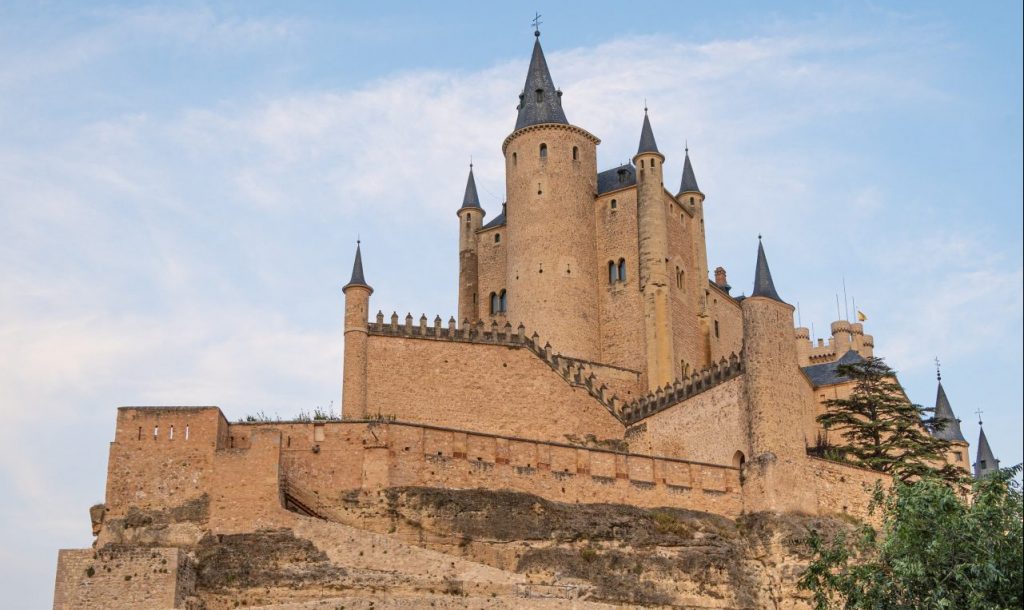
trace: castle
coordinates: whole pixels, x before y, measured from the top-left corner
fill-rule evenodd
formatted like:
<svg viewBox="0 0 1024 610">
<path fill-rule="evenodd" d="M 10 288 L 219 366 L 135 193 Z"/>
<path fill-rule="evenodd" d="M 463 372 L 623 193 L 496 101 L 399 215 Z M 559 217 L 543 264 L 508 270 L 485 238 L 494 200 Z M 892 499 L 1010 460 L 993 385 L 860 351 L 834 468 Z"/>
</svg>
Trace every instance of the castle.
<svg viewBox="0 0 1024 610">
<path fill-rule="evenodd" d="M 345 524 L 354 506 L 395 488 L 510 490 L 568 504 L 616 504 L 701 511 L 731 518 L 760 512 L 864 516 L 877 473 L 808 456 L 808 449 L 827 435 L 816 421 L 827 399 L 849 396 L 853 384 L 836 367 L 873 356 L 874 340 L 858 322 L 834 321 L 830 340 L 812 343 L 808 328 L 793 328 L 793 309 L 775 288 L 764 246 L 758 242 L 753 289 L 749 296 L 734 296 L 721 266 L 709 280 L 704 221 L 705 200 L 687 149 L 678 192 L 666 190 L 662 155 L 646 110 L 633 162 L 598 172 L 596 136 L 567 120 L 537 33 L 513 131 L 503 142 L 507 199 L 499 214 L 486 223 L 471 167 L 457 219 L 459 230 L 458 314 L 449 318 L 372 313 L 370 285 L 357 244 L 351 279 L 344 287 L 344 355 L 341 420 L 230 423 L 216 407 L 122 407 L 111 447 L 105 503 L 92 511 L 97 550 L 61 550 L 54 608 L 129 608 L 229 607 L 216 595 L 197 602 L 195 557 L 184 551 L 206 540 L 281 527 L 316 535 L 311 520 Z M 938 434 L 952 443 L 948 461 L 969 469 L 968 447 L 940 380 L 935 413 L 949 424 Z M 998 467 L 982 432 L 975 470 L 979 475 Z M 486 586 L 508 585 L 496 575 Z M 361 545 L 357 564 L 371 548 Z"/>
</svg>

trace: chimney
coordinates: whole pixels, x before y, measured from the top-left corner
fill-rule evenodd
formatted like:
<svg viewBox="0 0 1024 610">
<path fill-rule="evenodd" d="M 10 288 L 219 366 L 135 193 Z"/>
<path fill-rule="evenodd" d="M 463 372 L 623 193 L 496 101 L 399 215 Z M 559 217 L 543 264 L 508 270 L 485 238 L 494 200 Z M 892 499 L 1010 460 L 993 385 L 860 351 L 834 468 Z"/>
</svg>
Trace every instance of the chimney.
<svg viewBox="0 0 1024 610">
<path fill-rule="evenodd" d="M 727 293 L 729 293 L 731 286 L 728 285 L 726 271 L 723 267 L 719 266 L 714 270 L 715 278 L 715 284 L 717 285 Z"/>
</svg>

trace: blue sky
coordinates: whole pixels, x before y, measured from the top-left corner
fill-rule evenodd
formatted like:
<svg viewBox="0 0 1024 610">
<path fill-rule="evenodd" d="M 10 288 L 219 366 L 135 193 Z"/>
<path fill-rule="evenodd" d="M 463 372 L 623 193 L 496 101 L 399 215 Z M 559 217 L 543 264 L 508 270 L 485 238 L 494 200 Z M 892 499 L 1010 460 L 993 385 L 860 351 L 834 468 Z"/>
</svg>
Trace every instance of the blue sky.
<svg viewBox="0 0 1024 610">
<path fill-rule="evenodd" d="M 977 437 L 976 409 L 983 409 L 989 440 L 1006 465 L 1022 460 L 1022 43 L 1020 3 L 857 2 L 649 2 L 639 9 L 619 3 L 361 3 L 349 5 L 254 2 L 207 4 L 4 3 L 0 8 L 0 168 L 0 481 L 0 588 L 13 595 L 12 608 L 49 608 L 57 548 L 90 545 L 87 508 L 103 498 L 107 445 L 112 438 L 116 406 L 130 404 L 217 404 L 233 419 L 260 410 L 285 416 L 339 402 L 342 343 L 342 293 L 358 234 L 376 310 L 448 315 L 456 311 L 457 210 L 472 154 L 484 206 L 493 216 L 504 196 L 500 143 L 514 126 L 516 97 L 530 56 L 532 12 L 542 12 L 543 44 L 569 120 L 601 137 L 599 165 L 607 168 L 632 157 L 646 98 L 671 189 L 679 181 L 683 144 L 688 141 L 699 184 L 707 194 L 709 265 L 724 265 L 736 293 L 751 289 L 757 234 L 762 233 L 780 295 L 800 306 L 802 322 L 822 335 L 833 318 L 842 284 L 870 318 L 866 327 L 917 403 L 934 403 L 936 355 L 943 361 L 944 386 L 972 444 Z"/>
</svg>

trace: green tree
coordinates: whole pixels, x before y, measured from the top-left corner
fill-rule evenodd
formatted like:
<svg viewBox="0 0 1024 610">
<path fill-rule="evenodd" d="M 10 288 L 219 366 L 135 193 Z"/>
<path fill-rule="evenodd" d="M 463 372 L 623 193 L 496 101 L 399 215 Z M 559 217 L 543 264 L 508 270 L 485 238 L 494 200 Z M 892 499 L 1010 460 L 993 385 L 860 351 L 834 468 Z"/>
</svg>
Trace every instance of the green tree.
<svg viewBox="0 0 1024 610">
<path fill-rule="evenodd" d="M 890 492 L 875 491 L 874 507 L 882 516 L 881 534 L 864 524 L 851 536 L 842 535 L 826 543 L 814 532 L 809 540 L 815 557 L 800 581 L 801 587 L 812 592 L 815 610 L 901 610 L 910 608 L 926 610 L 988 610 L 1021 608 L 1024 591 L 1024 550 L 1021 484 L 1015 478 L 1021 471 L 1020 465 L 994 473 L 975 483 L 969 497 L 960 495 L 942 479 L 930 478 L 910 484 L 895 478 Z"/>
<path fill-rule="evenodd" d="M 946 423 L 929 415 L 935 410 L 911 403 L 896 380 L 895 373 L 881 358 L 872 357 L 856 363 L 840 365 L 836 372 L 853 380 L 855 385 L 849 398 L 826 400 L 826 413 L 816 417 L 826 430 L 837 430 L 843 442 L 831 444 L 825 455 L 831 457 L 839 456 L 858 465 L 882 472 L 890 473 L 904 481 L 929 476 L 938 476 L 949 481 L 960 482 L 967 473 L 945 462 L 945 457 L 950 445 L 947 441 L 932 436 L 928 431 L 940 429 Z"/>
</svg>

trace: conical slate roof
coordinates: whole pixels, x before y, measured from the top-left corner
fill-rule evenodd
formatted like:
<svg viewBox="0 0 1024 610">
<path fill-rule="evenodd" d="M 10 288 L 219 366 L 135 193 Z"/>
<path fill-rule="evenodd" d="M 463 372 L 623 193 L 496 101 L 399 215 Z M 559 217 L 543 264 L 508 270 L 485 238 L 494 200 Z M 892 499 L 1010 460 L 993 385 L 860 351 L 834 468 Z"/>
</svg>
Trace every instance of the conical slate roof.
<svg viewBox="0 0 1024 610">
<path fill-rule="evenodd" d="M 956 417 L 952 409 L 940 380 L 938 385 L 934 416 L 936 420 L 943 421 L 944 425 L 941 430 L 935 430 L 934 437 L 948 441 L 953 441 L 966 442 L 961 430 L 959 421 Z"/>
<path fill-rule="evenodd" d="M 645 113 L 640 140 L 638 148 L 637 155 L 645 153 L 659 153 L 649 118 L 646 108 Z"/>
<path fill-rule="evenodd" d="M 518 115 L 515 129 L 517 130 L 528 126 L 547 123 L 568 124 L 567 120 L 561 105 L 561 93 L 555 87 L 539 41 L 539 33 L 537 31 L 532 56 L 523 90 L 518 107 Z"/>
<path fill-rule="evenodd" d="M 783 302 L 779 296 L 775 288 L 762 244 L 759 237 L 759 242 L 756 268 L 755 275 L 754 288 L 751 296 L 756 297 L 764 297 Z"/>
<path fill-rule="evenodd" d="M 470 165 L 470 169 L 467 181 L 464 197 L 461 208 L 481 208 L 474 176 L 472 165 Z"/>
<path fill-rule="evenodd" d="M 357 240 L 357 245 L 351 278 L 348 284 L 343 288 L 347 288 L 351 286 L 364 286 L 369 288 L 369 285 L 365 282 L 361 257 L 361 251 L 359 242 Z"/>
<path fill-rule="evenodd" d="M 692 192 L 701 192 L 697 184 L 693 168 L 687 150 L 685 154 L 684 165 L 679 193 Z"/>
<path fill-rule="evenodd" d="M 999 469 L 999 461 L 995 458 L 982 427 L 980 432 L 977 451 L 977 460 L 974 465 L 975 477 L 980 478 Z"/>
</svg>

